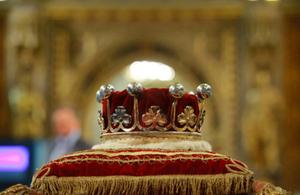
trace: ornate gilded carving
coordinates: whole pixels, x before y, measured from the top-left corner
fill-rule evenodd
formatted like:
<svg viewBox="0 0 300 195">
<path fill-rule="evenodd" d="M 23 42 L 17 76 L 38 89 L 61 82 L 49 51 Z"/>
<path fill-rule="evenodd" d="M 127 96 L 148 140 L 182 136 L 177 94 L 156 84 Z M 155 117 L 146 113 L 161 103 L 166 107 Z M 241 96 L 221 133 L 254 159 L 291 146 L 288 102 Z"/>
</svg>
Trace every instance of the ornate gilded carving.
<svg viewBox="0 0 300 195">
<path fill-rule="evenodd" d="M 253 89 L 249 89 L 246 95 L 246 105 L 243 113 L 242 124 L 245 148 L 249 157 L 249 165 L 254 167 L 258 171 L 269 172 L 263 174 L 275 174 L 279 170 L 280 166 L 279 137 L 281 120 L 282 122 L 283 104 L 282 106 L 283 99 L 279 90 L 270 83 L 271 79 L 270 72 L 261 70 L 256 73 L 257 80 Z"/>
<path fill-rule="evenodd" d="M 9 16 L 8 25 L 7 50 L 7 67 L 9 82 L 9 101 L 12 114 L 12 133 L 13 137 L 22 138 L 30 138 L 30 139 L 42 137 L 45 131 L 46 105 L 43 93 L 45 81 L 44 76 L 44 70 L 40 58 L 40 46 L 39 23 L 39 17 L 37 8 L 33 6 L 22 6 L 13 8 Z M 37 77 L 38 74 L 41 77 Z"/>
<path fill-rule="evenodd" d="M 279 70 L 281 57 L 279 40 L 280 32 L 280 12 L 276 6 L 268 6 L 261 4 L 254 4 L 248 11 L 248 40 L 247 51 L 248 57 L 246 69 L 249 75 L 246 79 L 246 89 L 245 104 L 241 121 L 243 141 L 247 156 L 249 160 L 248 165 L 253 167 L 254 171 L 259 173 L 262 178 L 275 181 L 273 176 L 280 174 L 280 131 L 282 126 L 283 106 L 283 99 L 278 82 L 281 72 L 275 72 Z"/>
<path fill-rule="evenodd" d="M 232 22 L 226 20 L 226 27 L 222 27 L 219 25 L 214 25 L 210 24 L 210 26 L 199 31 L 194 38 L 194 43 L 193 47 L 195 56 L 199 64 L 205 64 L 205 66 L 194 68 L 197 70 L 202 68 L 202 72 L 205 72 L 209 80 L 209 83 L 217 87 L 215 102 L 218 107 L 217 111 L 219 115 L 219 125 L 214 127 L 220 132 L 216 134 L 210 132 L 214 132 L 214 128 L 210 129 L 209 133 L 203 132 L 201 135 L 211 142 L 216 147 L 220 149 L 218 151 L 232 155 L 236 153 L 236 148 L 233 146 L 237 144 L 236 134 L 238 130 L 236 126 L 238 122 L 238 108 L 239 97 L 237 93 L 238 89 L 237 66 L 238 68 L 237 59 L 237 40 L 236 36 L 237 32 L 236 27 L 236 23 Z M 220 140 L 226 140 L 227 144 L 220 146 Z M 218 124 L 215 120 L 216 124 Z"/>
<path fill-rule="evenodd" d="M 69 50 L 70 44 L 70 36 L 67 30 L 66 30 L 62 28 L 56 27 L 54 33 L 55 31 L 54 38 L 54 49 L 53 53 L 54 53 L 53 59 L 54 57 L 54 62 L 52 65 L 54 66 L 52 78 L 53 86 L 52 96 L 52 100 L 54 104 L 62 104 L 68 102 L 70 102 L 70 92 L 72 84 L 74 81 L 71 77 L 72 69 L 71 69 L 69 56 L 70 56 Z"/>
</svg>

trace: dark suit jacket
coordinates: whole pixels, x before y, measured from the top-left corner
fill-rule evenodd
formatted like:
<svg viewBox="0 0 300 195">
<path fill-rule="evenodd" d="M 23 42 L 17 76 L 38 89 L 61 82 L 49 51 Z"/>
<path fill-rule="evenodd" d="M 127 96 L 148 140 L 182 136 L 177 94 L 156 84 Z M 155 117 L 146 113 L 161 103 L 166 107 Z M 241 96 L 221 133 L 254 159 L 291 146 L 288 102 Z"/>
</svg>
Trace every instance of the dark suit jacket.
<svg viewBox="0 0 300 195">
<path fill-rule="evenodd" d="M 79 139 L 76 143 L 71 152 L 74 152 L 84 150 L 91 149 L 93 145 L 89 144 L 84 141 L 80 139 Z"/>
<path fill-rule="evenodd" d="M 86 142 L 81 139 L 79 139 L 74 146 L 69 152 L 69 153 L 79 151 L 90 149 L 91 149 L 93 145 Z M 46 162 L 47 162 L 51 159 L 49 159 L 52 151 L 53 151 L 53 150 L 55 146 L 55 141 L 52 141 L 49 148 L 47 156 L 47 158 Z"/>
</svg>

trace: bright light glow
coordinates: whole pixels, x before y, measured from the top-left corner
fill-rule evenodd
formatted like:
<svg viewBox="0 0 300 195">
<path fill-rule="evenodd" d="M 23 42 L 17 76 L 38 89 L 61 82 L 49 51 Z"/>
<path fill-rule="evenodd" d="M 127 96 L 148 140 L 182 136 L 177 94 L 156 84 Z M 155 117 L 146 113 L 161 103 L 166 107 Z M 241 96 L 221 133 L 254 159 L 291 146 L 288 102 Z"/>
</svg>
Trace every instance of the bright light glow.
<svg viewBox="0 0 300 195">
<path fill-rule="evenodd" d="M 29 166 L 29 149 L 24 146 L 0 146 L 0 172 L 22 172 L 27 170 Z"/>
<path fill-rule="evenodd" d="M 153 80 L 158 79 L 162 81 L 168 81 L 173 79 L 175 75 L 175 72 L 173 68 L 171 68 L 171 67 L 159 62 L 141 61 L 136 61 L 132 63 L 130 67 L 131 76 L 136 80 L 142 80 L 149 79 Z"/>
</svg>

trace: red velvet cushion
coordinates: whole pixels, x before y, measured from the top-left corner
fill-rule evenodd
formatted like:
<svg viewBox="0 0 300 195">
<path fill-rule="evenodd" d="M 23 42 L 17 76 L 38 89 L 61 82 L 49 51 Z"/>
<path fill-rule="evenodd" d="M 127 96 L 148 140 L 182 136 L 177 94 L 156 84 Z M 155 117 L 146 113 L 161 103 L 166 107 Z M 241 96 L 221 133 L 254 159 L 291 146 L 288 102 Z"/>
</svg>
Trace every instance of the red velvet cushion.
<svg viewBox="0 0 300 195">
<path fill-rule="evenodd" d="M 31 187 L 46 194 L 147 194 L 163 194 L 167 195 L 172 194 L 246 194 L 250 192 L 253 175 L 242 162 L 233 159 L 227 156 L 211 152 L 202 152 L 183 150 L 135 149 L 110 150 L 96 149 L 94 149 L 72 153 L 64 156 L 58 159 L 47 163 L 40 168 L 34 175 Z"/>
<path fill-rule="evenodd" d="M 176 175 L 180 174 L 185 175 L 201 175 L 212 174 L 237 173 L 243 174 L 248 171 L 246 165 L 227 156 L 212 152 L 201 152 L 182 150 L 183 151 L 175 150 L 146 150 L 140 149 L 118 150 L 108 150 L 93 149 L 89 150 L 72 153 L 50 162 L 42 166 L 33 177 L 39 178 L 49 176 L 67 177 L 82 176 L 102 176 L 125 175 L 137 176 L 160 175 Z"/>
</svg>

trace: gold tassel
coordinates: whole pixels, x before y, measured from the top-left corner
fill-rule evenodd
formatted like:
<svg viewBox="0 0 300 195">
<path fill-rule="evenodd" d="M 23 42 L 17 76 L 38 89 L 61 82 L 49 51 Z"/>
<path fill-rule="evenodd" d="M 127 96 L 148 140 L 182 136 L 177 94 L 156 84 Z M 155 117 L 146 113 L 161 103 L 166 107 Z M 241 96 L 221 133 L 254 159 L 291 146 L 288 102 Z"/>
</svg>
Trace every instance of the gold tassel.
<svg viewBox="0 0 300 195">
<path fill-rule="evenodd" d="M 253 179 L 251 174 L 245 175 L 241 175 L 233 173 L 226 174 L 206 175 L 169 175 L 147 176 L 115 176 L 93 177 L 61 177 L 51 176 L 42 178 L 38 178 L 33 181 L 31 188 L 45 193 L 46 194 L 97 194 L 101 195 L 112 194 L 112 195 L 119 194 L 141 194 L 145 195 L 152 194 L 183 194 L 181 195 L 190 194 L 194 195 L 199 194 L 229 194 L 233 193 L 238 194 L 246 194 L 250 192 L 250 187 Z"/>
</svg>

